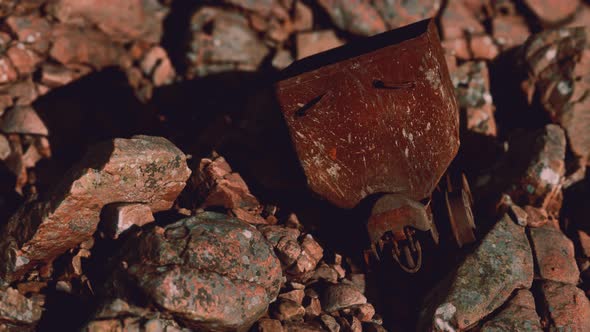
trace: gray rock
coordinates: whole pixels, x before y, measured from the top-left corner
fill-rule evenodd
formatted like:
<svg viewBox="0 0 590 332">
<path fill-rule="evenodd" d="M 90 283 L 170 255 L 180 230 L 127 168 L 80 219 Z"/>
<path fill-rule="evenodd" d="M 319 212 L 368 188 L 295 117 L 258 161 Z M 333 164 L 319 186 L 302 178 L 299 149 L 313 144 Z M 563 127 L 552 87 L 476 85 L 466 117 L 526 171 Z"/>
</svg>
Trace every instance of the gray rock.
<svg viewBox="0 0 590 332">
<path fill-rule="evenodd" d="M 540 321 L 540 319 L 535 309 L 535 301 L 532 293 L 528 290 L 518 290 L 515 295 L 500 312 L 485 323 L 483 325 L 480 332 L 501 332 L 506 331 L 541 332 L 543 331 Z"/>
</svg>

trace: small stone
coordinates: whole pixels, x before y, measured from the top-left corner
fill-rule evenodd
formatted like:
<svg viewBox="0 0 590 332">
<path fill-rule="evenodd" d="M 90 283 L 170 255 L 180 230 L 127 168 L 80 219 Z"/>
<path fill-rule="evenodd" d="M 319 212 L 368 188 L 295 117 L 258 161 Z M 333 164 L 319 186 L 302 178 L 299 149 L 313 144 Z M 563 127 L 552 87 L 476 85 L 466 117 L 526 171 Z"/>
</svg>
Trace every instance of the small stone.
<svg viewBox="0 0 590 332">
<path fill-rule="evenodd" d="M 278 320 L 265 318 L 258 321 L 258 331 L 261 332 L 282 332 L 283 328 L 280 321 Z"/>
<path fill-rule="evenodd" d="M 585 293 L 574 285 L 561 283 L 550 281 L 543 281 L 541 288 L 546 307 L 546 313 L 549 317 L 550 331 L 586 331 L 590 330 L 590 303 Z"/>
<path fill-rule="evenodd" d="M 0 130 L 5 133 L 25 134 L 36 135 L 42 135 L 47 136 L 49 133 L 44 123 L 31 106 L 17 106 L 7 111 L 2 118 L 2 121 L 0 125 Z"/>
<path fill-rule="evenodd" d="M 155 46 L 146 53 L 140 65 L 145 75 L 151 77 L 152 81 L 156 87 L 172 83 L 176 75 L 175 70 L 167 54 L 166 50 L 159 46 Z"/>
<path fill-rule="evenodd" d="M 561 22 L 573 16 L 580 4 L 579 0 L 562 1 L 556 0 L 525 0 L 524 2 L 538 18 L 542 22 L 548 25 L 553 25 Z"/>
<path fill-rule="evenodd" d="M 348 275 L 348 278 L 351 282 L 361 293 L 365 294 L 366 286 L 366 275 L 363 273 L 352 273 Z"/>
<path fill-rule="evenodd" d="M 284 331 L 287 332 L 325 332 L 325 330 L 318 325 L 320 324 L 313 322 L 309 323 L 307 322 L 303 323 L 297 322 L 287 322 L 284 326 Z"/>
<path fill-rule="evenodd" d="M 0 134 L 0 160 L 5 160 L 11 153 L 11 149 L 10 144 L 6 136 Z"/>
<path fill-rule="evenodd" d="M 339 332 L 340 330 L 340 326 L 334 317 L 331 316 L 326 314 L 324 314 L 320 316 L 320 320 L 321 320 L 323 325 L 328 331 L 333 332 Z"/>
<path fill-rule="evenodd" d="M 303 321 L 303 317 L 305 314 L 305 308 L 301 305 L 295 302 L 288 299 L 280 298 L 274 305 L 274 309 L 272 310 L 274 318 L 275 318 L 281 321 Z"/>
<path fill-rule="evenodd" d="M 532 207 L 534 206 L 527 205 L 524 209 L 528 217 L 527 218 L 527 225 L 530 227 L 541 227 L 549 222 L 549 218 L 546 211 L 543 209 Z"/>
<path fill-rule="evenodd" d="M 31 74 L 34 72 L 39 64 L 43 59 L 34 52 L 22 43 L 18 43 L 7 50 L 6 54 L 12 63 L 19 74 L 19 75 L 24 76 Z"/>
<path fill-rule="evenodd" d="M 574 256 L 574 246 L 571 240 L 566 237 L 560 230 L 547 225 L 543 227 L 530 229 L 530 235 L 533 251 L 536 261 L 540 277 L 545 280 L 549 280 L 576 285 L 578 283 L 580 274 Z"/>
<path fill-rule="evenodd" d="M 307 296 L 305 300 L 304 305 L 307 301 L 307 305 L 305 305 L 305 315 L 306 319 L 312 319 L 320 315 L 322 311 L 321 303 L 320 302 L 319 298 L 315 297 L 311 297 Z"/>
<path fill-rule="evenodd" d="M 353 306 L 367 303 L 367 298 L 354 287 L 349 285 L 343 284 L 339 284 L 337 285 L 332 285 L 328 286 L 322 298 L 322 307 L 325 311 L 329 313 Z"/>
<path fill-rule="evenodd" d="M 308 285 L 315 283 L 319 281 L 323 281 L 328 283 L 335 284 L 338 282 L 338 274 L 335 269 L 328 265 L 324 263 L 320 263 L 315 269 L 305 272 L 302 276 L 298 277 L 302 282 Z"/>
<path fill-rule="evenodd" d="M 433 291 L 429 305 L 434 305 L 434 311 L 431 306 L 422 312 L 419 329 L 432 329 L 436 331 L 448 331 L 452 329 L 464 330 L 472 326 L 501 306 L 510 296 L 515 289 L 531 287 L 533 279 L 533 259 L 529 243 L 524 228 L 518 225 L 505 214 L 494 226 L 490 232 L 483 238 L 478 248 L 464 260 L 456 271 L 451 274 L 450 280 L 441 282 Z"/>
<path fill-rule="evenodd" d="M 492 38 L 488 35 L 477 35 L 471 37 L 470 42 L 470 46 L 474 59 L 492 60 L 500 53 Z"/>
<path fill-rule="evenodd" d="M 360 320 L 362 322 L 371 322 L 375 314 L 375 309 L 373 305 L 369 303 L 366 303 L 354 308 L 353 309 L 354 316 Z"/>
<path fill-rule="evenodd" d="M 335 48 L 343 45 L 343 42 L 338 38 L 333 30 L 322 30 L 318 31 L 304 32 L 297 34 L 296 38 L 297 60 Z"/>
<path fill-rule="evenodd" d="M 15 289 L 11 288 L 0 290 L 0 321 L 17 325 L 34 325 L 40 320 L 42 313 L 41 305 L 37 302 L 22 295 Z"/>
<path fill-rule="evenodd" d="M 121 234 L 133 226 L 140 227 L 152 222 L 155 220 L 151 210 L 149 206 L 145 204 L 133 203 L 116 203 L 108 205 L 103 208 L 103 212 L 104 220 L 103 218 L 104 231 L 107 236 L 112 239 L 118 239 Z"/>
<path fill-rule="evenodd" d="M 10 29 L 17 37 L 20 43 L 24 43 L 33 50 L 43 55 L 49 49 L 50 43 L 51 30 L 52 28 L 49 22 L 44 18 L 37 15 L 19 16 L 14 15 L 7 18 L 6 23 Z"/>
<path fill-rule="evenodd" d="M 492 20 L 492 35 L 496 44 L 503 50 L 506 50 L 523 44 L 531 34 L 527 22 L 522 16 L 512 15 L 496 15 Z"/>
<path fill-rule="evenodd" d="M 514 204 L 512 204 L 509 209 L 509 211 L 511 218 L 517 222 L 520 226 L 527 226 L 528 222 L 528 215 L 525 210 Z"/>
<path fill-rule="evenodd" d="M 73 81 L 81 75 L 65 67 L 49 63 L 45 63 L 47 64 L 43 64 L 41 71 L 41 82 L 48 87 L 52 88 L 62 86 L 67 84 Z"/>
<path fill-rule="evenodd" d="M 464 1 L 450 1 L 442 12 L 441 18 L 442 36 L 444 40 L 450 40 L 464 38 L 468 35 L 472 35 L 485 33 L 484 27 L 465 5 Z"/>
<path fill-rule="evenodd" d="M 231 211 L 234 216 L 239 219 L 251 224 L 255 225 L 268 224 L 267 220 L 263 218 L 255 211 L 249 211 L 245 209 L 241 208 L 235 208 L 231 210 Z"/>
<path fill-rule="evenodd" d="M 283 299 L 287 299 L 296 303 L 300 305 L 304 302 L 303 301 L 305 294 L 304 290 L 300 289 L 296 289 L 285 293 L 281 293 L 278 297 Z"/>
<path fill-rule="evenodd" d="M 294 60 L 291 54 L 288 50 L 287 50 L 282 49 L 277 51 L 277 52 L 273 58 L 272 63 L 273 67 L 279 70 L 281 70 L 285 68 L 291 64 Z"/>
<path fill-rule="evenodd" d="M 515 296 L 505 305 L 506 306 L 482 325 L 481 332 L 523 331 L 538 332 L 543 331 L 540 320 L 535 308 L 535 300 L 532 294 L 529 290 L 518 290 Z"/>
<path fill-rule="evenodd" d="M 387 26 L 379 12 L 375 8 L 371 6 L 371 2 L 365 0 L 357 1 L 335 0 L 318 0 L 319 4 L 324 8 L 329 15 L 333 23 L 339 28 L 357 35 L 370 36 L 387 30 Z"/>
<path fill-rule="evenodd" d="M 1 57 L 0 58 L 0 84 L 8 83 L 16 81 L 18 78 L 18 74 L 14 66 L 11 62 L 8 57 L 4 56 L 3 56 Z"/>
</svg>

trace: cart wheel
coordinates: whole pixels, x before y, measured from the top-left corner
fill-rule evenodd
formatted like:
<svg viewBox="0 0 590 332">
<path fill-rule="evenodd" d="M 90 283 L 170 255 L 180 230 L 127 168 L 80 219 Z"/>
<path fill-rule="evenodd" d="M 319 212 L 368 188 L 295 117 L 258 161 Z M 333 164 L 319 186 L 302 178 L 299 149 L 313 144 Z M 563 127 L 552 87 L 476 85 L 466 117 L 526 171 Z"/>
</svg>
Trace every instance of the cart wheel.
<svg viewBox="0 0 590 332">
<path fill-rule="evenodd" d="M 471 206 L 473 202 L 470 189 L 466 178 L 462 173 L 460 186 L 453 186 L 452 184 L 447 187 L 448 189 L 445 193 L 445 200 L 450 223 L 452 231 L 458 246 L 461 247 L 466 244 L 472 243 L 476 241 L 475 232 L 474 234 L 475 224 Z"/>
</svg>

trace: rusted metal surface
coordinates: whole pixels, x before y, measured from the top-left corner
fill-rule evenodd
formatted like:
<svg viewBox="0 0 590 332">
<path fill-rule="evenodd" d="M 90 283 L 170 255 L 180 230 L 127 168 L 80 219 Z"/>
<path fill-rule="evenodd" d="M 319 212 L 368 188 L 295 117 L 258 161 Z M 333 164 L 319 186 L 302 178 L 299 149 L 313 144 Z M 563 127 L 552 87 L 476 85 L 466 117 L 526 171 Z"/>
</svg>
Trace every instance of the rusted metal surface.
<svg viewBox="0 0 590 332">
<path fill-rule="evenodd" d="M 395 193 L 417 201 L 428 197 L 456 154 L 459 146 L 459 120 L 455 98 L 436 28 L 432 20 L 426 20 L 298 61 L 286 69 L 282 80 L 276 84 L 276 96 L 290 131 L 290 135 L 311 189 L 339 207 L 352 208 L 370 194 Z"/>
</svg>

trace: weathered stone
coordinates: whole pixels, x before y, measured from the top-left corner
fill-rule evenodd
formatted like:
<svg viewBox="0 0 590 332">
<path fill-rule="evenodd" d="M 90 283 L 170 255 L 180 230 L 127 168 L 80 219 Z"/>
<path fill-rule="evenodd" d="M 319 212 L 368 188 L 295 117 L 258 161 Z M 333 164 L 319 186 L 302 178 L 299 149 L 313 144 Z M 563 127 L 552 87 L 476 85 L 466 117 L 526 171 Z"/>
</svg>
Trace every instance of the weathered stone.
<svg viewBox="0 0 590 332">
<path fill-rule="evenodd" d="M 103 230 L 107 236 L 113 239 L 117 239 L 121 234 L 133 226 L 141 227 L 155 220 L 151 210 L 149 206 L 145 204 L 131 203 L 116 203 L 107 205 L 103 209 L 103 223 L 104 227 Z"/>
<path fill-rule="evenodd" d="M 354 316 L 360 320 L 362 322 L 370 322 L 373 318 L 375 314 L 375 309 L 373 305 L 369 303 L 366 303 L 354 308 L 353 309 Z"/>
<path fill-rule="evenodd" d="M 269 303 L 277 297 L 283 278 L 278 260 L 260 232 L 252 226 L 237 219 L 219 213 L 205 212 L 192 217 L 180 220 L 163 228 L 156 227 L 151 230 L 139 233 L 136 238 L 130 238 L 124 247 L 122 261 L 127 262 L 127 268 L 120 272 L 130 279 L 158 306 L 184 322 L 188 328 L 221 331 L 234 330 L 245 331 L 266 311 Z"/>
<path fill-rule="evenodd" d="M 320 316 L 320 320 L 321 320 L 324 327 L 330 332 L 339 332 L 340 330 L 340 326 L 334 317 L 330 315 L 324 314 Z"/>
<path fill-rule="evenodd" d="M 370 1 L 364 0 L 346 1 L 348 0 L 318 0 L 319 4 L 326 10 L 334 24 L 339 28 L 358 35 L 367 36 L 373 35 L 387 30 L 386 24 L 377 10 L 372 6 Z"/>
<path fill-rule="evenodd" d="M 367 303 L 367 298 L 354 287 L 349 285 L 343 284 L 339 284 L 337 285 L 332 285 L 328 286 L 323 295 L 321 303 L 322 303 L 322 308 L 327 312 L 332 312 L 336 311 L 353 306 Z"/>
<path fill-rule="evenodd" d="M 373 5 L 376 9 L 387 25 L 388 29 L 394 29 L 432 17 L 436 15 L 441 5 L 441 0 L 418 0 L 396 1 L 380 0 L 378 1 L 373 1 Z M 358 15 L 360 13 L 354 13 Z"/>
<path fill-rule="evenodd" d="M 36 15 L 32 15 L 28 16 L 11 16 L 7 18 L 6 23 L 10 29 L 17 37 L 20 42 L 25 44 L 38 53 L 42 54 L 48 51 L 50 45 L 51 27 L 50 23 L 46 19 Z"/>
<path fill-rule="evenodd" d="M 171 62 L 165 49 L 159 46 L 155 46 L 146 53 L 140 64 L 145 75 L 151 77 L 154 86 L 158 87 L 163 85 L 172 83 L 176 75 L 175 70 Z"/>
<path fill-rule="evenodd" d="M 0 243 L 3 255 L 0 277 L 7 281 L 15 280 L 35 265 L 50 261 L 67 250 L 90 238 L 96 229 L 102 207 L 110 203 L 119 202 L 141 202 L 148 205 L 153 212 L 169 209 L 180 192 L 184 187 L 191 172 L 186 165 L 186 156 L 168 140 L 160 137 L 135 136 L 130 139 L 118 139 L 100 144 L 89 150 L 87 156 L 65 176 L 61 183 L 54 191 L 49 201 L 35 202 L 24 206 L 14 214 L 2 231 L 4 237 Z"/>
<path fill-rule="evenodd" d="M 279 298 L 273 305 L 272 314 L 273 312 L 273 317 L 281 321 L 302 321 L 305 314 L 305 308 L 300 304 L 294 301 L 284 298 Z"/>
<path fill-rule="evenodd" d="M 491 136 L 496 136 L 497 133 L 496 122 L 494 118 L 494 109 L 492 97 L 490 90 L 489 76 L 486 63 L 481 60 L 476 62 L 467 62 L 458 67 L 452 74 L 451 77 L 455 90 L 455 94 L 461 111 L 466 113 L 467 125 L 467 130 L 480 134 Z"/>
<path fill-rule="evenodd" d="M 498 308 L 506 301 L 515 289 L 524 288 L 530 288 L 533 280 L 533 260 L 530 247 L 523 227 L 519 226 L 505 214 L 484 238 L 478 248 L 464 260 L 456 272 L 452 273 L 449 280 L 440 284 L 431 296 L 431 304 L 435 305 L 435 310 L 430 309 L 423 312 L 420 330 L 446 331 L 453 329 L 463 330 L 474 325 Z"/>
<path fill-rule="evenodd" d="M 62 86 L 67 84 L 82 76 L 88 72 L 81 71 L 83 72 L 72 70 L 63 66 L 49 63 L 44 63 L 41 69 L 41 82 L 48 87 L 51 88 Z"/>
<path fill-rule="evenodd" d="M 560 125 L 565 130 L 571 150 L 576 156 L 585 157 L 590 156 L 590 136 L 587 129 L 590 125 L 590 99 L 587 94 L 590 89 L 590 28 L 585 27 L 548 30 L 531 36 L 521 50 L 523 55 L 523 65 L 527 68 L 529 75 L 528 79 L 521 84 L 525 87 L 524 92 L 528 97 L 531 103 L 538 103 L 550 117 L 553 122 Z"/>
<path fill-rule="evenodd" d="M 16 81 L 18 78 L 18 74 L 14 66 L 6 56 L 2 56 L 1 58 L 0 56 L 0 84 L 8 83 Z"/>
<path fill-rule="evenodd" d="M 11 134 L 20 134 L 41 135 L 45 136 L 49 134 L 48 130 L 44 123 L 31 106 L 17 106 L 7 111 L 2 118 L 2 122 L 0 124 L 0 131 Z"/>
<path fill-rule="evenodd" d="M 566 237 L 561 231 L 550 226 L 545 226 L 538 228 L 530 228 L 530 234 L 531 242 L 539 273 L 539 275 L 542 279 L 577 285 L 580 274 L 574 256 L 574 246 L 571 240 Z"/>
<path fill-rule="evenodd" d="M 200 197 L 205 197 L 200 207 L 205 208 L 214 206 L 232 209 L 236 208 L 253 209 L 259 206 L 258 200 L 251 194 L 247 185 L 238 173 L 232 172 L 231 168 L 223 157 L 218 157 L 212 160 L 207 158 L 201 160 L 198 170 L 193 177 L 192 181 Z"/>
<path fill-rule="evenodd" d="M 0 290 L 0 322 L 18 325 L 32 325 L 36 323 L 40 320 L 42 312 L 41 305 L 33 300 L 29 299 L 22 295 L 15 289 L 11 288 Z"/>
<path fill-rule="evenodd" d="M 551 25 L 562 22 L 572 16 L 578 8 L 580 4 L 579 0 L 562 1 L 558 0 L 525 0 L 524 2 L 538 18 L 542 22 Z"/>
<path fill-rule="evenodd" d="M 560 185 L 565 172 L 565 160 L 566 140 L 564 132 L 560 127 L 550 124 L 539 130 L 520 137 L 516 137 L 510 141 L 509 157 L 505 165 L 506 174 L 513 174 L 513 179 L 505 178 L 512 183 L 506 191 L 518 205 L 530 205 L 541 208 L 547 208 L 556 197 L 561 189 Z"/>
<path fill-rule="evenodd" d="M 321 303 L 317 294 L 311 294 L 315 296 L 310 296 L 309 292 L 305 292 L 307 293 L 305 299 L 304 297 L 305 315 L 306 319 L 312 319 L 320 315 L 322 311 Z"/>
<path fill-rule="evenodd" d="M 280 321 L 279 320 L 264 318 L 258 321 L 258 331 L 261 332 L 283 332 L 283 328 Z"/>
<path fill-rule="evenodd" d="M 287 299 L 301 305 L 303 302 L 303 298 L 304 300 L 305 293 L 303 289 L 296 289 L 291 291 L 279 294 L 279 298 Z"/>
<path fill-rule="evenodd" d="M 6 54 L 17 71 L 21 77 L 31 74 L 34 72 L 39 64 L 43 59 L 33 51 L 24 44 L 20 42 L 15 45 L 9 48 Z"/>
<path fill-rule="evenodd" d="M 590 330 L 590 302 L 584 292 L 580 289 L 573 285 L 560 283 L 551 281 L 543 281 L 541 288 L 545 303 L 545 310 L 550 322 L 549 331 L 586 331 Z"/>
<path fill-rule="evenodd" d="M 281 260 L 285 266 L 290 266 L 297 261 L 301 253 L 301 248 L 297 241 L 289 238 L 290 237 L 285 236 L 280 239 L 275 248 L 277 255 Z"/>
<path fill-rule="evenodd" d="M 483 35 L 476 35 L 471 37 L 470 42 L 470 48 L 473 55 L 473 58 L 478 59 L 488 60 L 492 60 L 499 54 L 499 50 L 497 46 L 489 35 L 481 34 Z"/>
<path fill-rule="evenodd" d="M 442 28 L 442 38 L 445 40 L 464 38 L 468 35 L 480 34 L 485 33 L 485 28 L 467 7 L 463 1 L 450 1 L 442 12 L 440 19 Z"/>
<path fill-rule="evenodd" d="M 122 46 L 113 42 L 107 35 L 93 29 L 87 28 L 81 28 L 62 25 L 56 25 L 52 31 L 53 43 L 50 50 L 50 56 L 57 61 L 65 65 L 84 65 L 91 66 L 95 69 L 101 69 L 108 66 L 121 65 L 127 57 L 126 53 Z"/>
<path fill-rule="evenodd" d="M 300 59 L 335 48 L 339 46 L 343 45 L 343 41 L 335 34 L 334 30 L 322 30 L 318 31 L 302 32 L 296 35 L 296 39 L 297 59 Z"/>
<path fill-rule="evenodd" d="M 527 290 L 518 290 L 513 298 L 509 301 L 505 307 L 489 320 L 484 323 L 480 331 L 483 332 L 492 332 L 515 331 L 539 332 L 543 331 L 540 321 L 540 319 L 535 309 L 535 301 L 531 292 Z"/>
<path fill-rule="evenodd" d="M 71 0 L 59 0 L 57 1 L 52 1 L 48 7 L 48 11 L 59 20 L 66 23 L 77 23 L 83 20 L 91 24 L 96 26 L 111 38 L 115 40 L 127 42 L 133 40 L 139 39 L 154 43 L 159 42 L 163 32 L 162 22 L 168 10 L 156 0 L 134 0 L 126 1 L 124 6 L 117 0 L 89 0 L 85 1 Z"/>
<path fill-rule="evenodd" d="M 546 211 L 543 209 L 533 207 L 533 206 L 528 205 L 524 207 L 524 209 L 527 215 L 527 225 L 530 227 L 540 227 L 548 223 L 549 222 L 549 218 Z"/>
<path fill-rule="evenodd" d="M 295 322 L 287 322 L 284 326 L 284 331 L 287 332 L 325 332 L 325 330 L 319 326 L 320 325 L 313 322 L 309 323 L 307 322 L 303 323 Z"/>
<path fill-rule="evenodd" d="M 197 77 L 230 70 L 246 70 L 251 71 L 256 70 L 268 53 L 268 49 L 255 33 L 249 27 L 248 20 L 243 16 L 237 13 L 210 7 L 201 7 L 191 18 L 191 28 L 192 34 L 189 44 L 189 52 L 185 55 L 189 68 L 187 73 L 188 77 Z"/>
<path fill-rule="evenodd" d="M 515 15 L 496 15 L 492 20 L 492 30 L 495 43 L 500 46 L 504 50 L 509 49 L 513 47 L 522 45 L 527 39 L 531 33 L 527 23 L 523 16 Z"/>
</svg>

